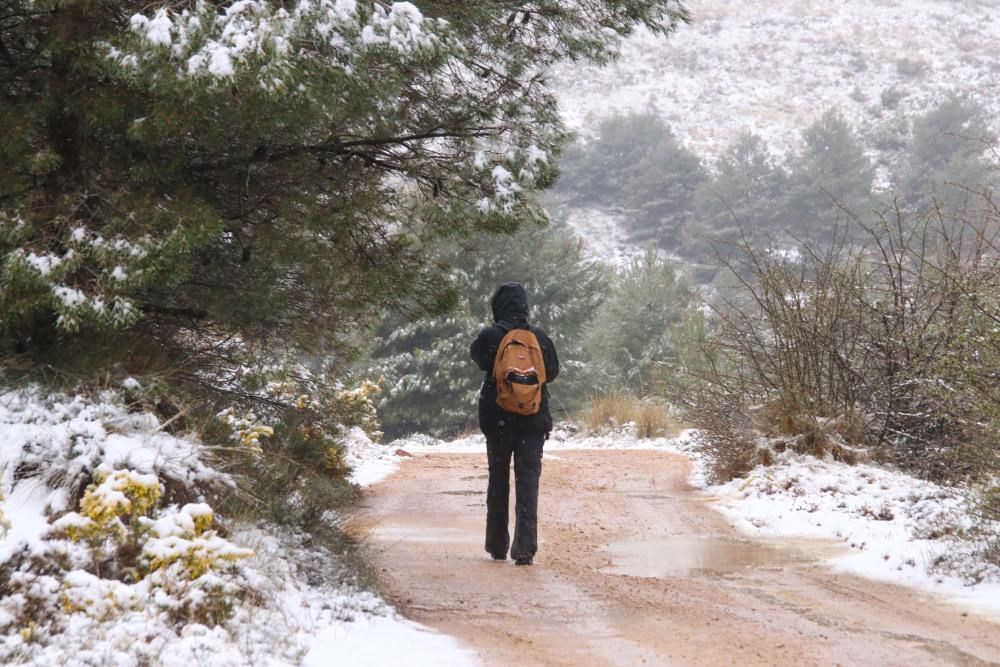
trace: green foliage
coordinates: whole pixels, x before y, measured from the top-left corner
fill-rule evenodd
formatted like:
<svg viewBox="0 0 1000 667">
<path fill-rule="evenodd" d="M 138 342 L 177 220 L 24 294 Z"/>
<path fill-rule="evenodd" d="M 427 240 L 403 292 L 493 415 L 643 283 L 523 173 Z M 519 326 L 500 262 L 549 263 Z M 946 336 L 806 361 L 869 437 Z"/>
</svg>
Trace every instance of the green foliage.
<svg viewBox="0 0 1000 667">
<path fill-rule="evenodd" d="M 201 429 L 203 440 L 218 447 L 220 454 L 247 482 L 237 497 L 230 499 L 229 512 L 264 517 L 275 522 L 310 529 L 321 528 L 328 513 L 352 499 L 355 492 L 346 479 L 349 467 L 346 457 L 346 440 L 353 437 L 378 441 L 382 436 L 375 409 L 375 397 L 380 391 L 379 384 L 363 379 L 348 387 L 323 369 L 313 371 L 294 360 L 285 364 L 263 369 L 242 381 L 253 394 L 221 411 Z"/>
<path fill-rule="evenodd" d="M 985 158 L 986 146 L 996 139 L 988 129 L 987 114 L 980 104 L 960 97 L 952 97 L 913 121 L 912 141 L 906 165 L 899 175 L 899 187 L 906 202 L 917 210 L 924 210 L 938 204 L 948 208 L 953 208 L 974 198 L 963 187 L 982 193 L 992 181 L 994 169 Z"/>
<path fill-rule="evenodd" d="M 750 132 L 739 137 L 719 159 L 716 164 L 716 174 L 697 189 L 694 199 L 695 214 L 690 225 L 683 232 L 683 243 L 685 254 L 698 258 L 704 258 L 719 250 L 719 243 L 733 243 L 739 241 L 744 233 L 748 235 L 763 231 L 780 232 L 784 222 L 781 212 L 788 176 L 781 166 L 775 164 L 762 139 Z"/>
<path fill-rule="evenodd" d="M 5 92 L 0 104 L 0 336 L 0 353 L 48 360 L 53 351 L 100 349 L 98 365 L 133 355 L 136 341 L 160 351 L 147 357 L 171 368 L 182 362 L 204 379 L 292 351 L 336 356 L 343 363 L 357 344 L 356 332 L 401 303 L 433 312 L 446 303 L 450 287 L 422 248 L 445 237 L 487 230 L 511 230 L 542 215 L 530 192 L 550 186 L 556 175 L 553 159 L 565 139 L 554 97 L 535 72 L 564 57 L 608 61 L 617 42 L 639 25 L 665 35 L 687 17 L 683 6 L 672 0 L 535 4 L 529 13 L 494 3 L 368 3 L 172 2 L 159 6 L 128 0 L 12 0 L 0 21 L 0 76 Z"/>
<path fill-rule="evenodd" d="M 610 293 L 587 326 L 584 338 L 584 346 L 589 384 L 594 392 L 606 393 L 615 390 L 626 389 L 639 396 L 648 396 L 672 380 L 674 371 L 683 364 L 693 336 L 697 335 L 701 316 L 695 307 L 695 295 L 691 287 L 678 273 L 677 266 L 652 249 L 648 250 L 623 268 L 614 279 Z"/>
<path fill-rule="evenodd" d="M 586 364 L 580 336 L 583 326 L 603 298 L 608 279 L 601 266 L 583 257 L 580 242 L 563 227 L 526 227 L 512 237 L 494 235 L 475 237 L 437 249 L 436 257 L 454 268 L 453 280 L 460 286 L 457 308 L 442 318 L 425 318 L 411 323 L 398 316 L 386 319 L 379 328 L 371 353 L 372 365 L 369 374 L 381 374 L 385 379 L 384 393 L 378 407 L 387 435 L 393 437 L 418 431 L 446 436 L 476 422 L 476 398 L 484 376 L 469 357 L 469 347 L 478 330 L 492 321 L 489 300 L 498 285 L 515 279 L 526 286 L 531 309 L 530 321 L 546 330 L 557 348 L 561 366 L 560 376 L 551 389 L 553 408 L 567 409 L 582 399 L 581 373 Z"/>
<path fill-rule="evenodd" d="M 565 193 L 573 193 L 583 203 L 615 204 L 631 209 L 627 224 L 632 240 L 638 242 L 652 241 L 666 248 L 675 247 L 679 232 L 690 219 L 695 191 L 706 177 L 698 156 L 681 144 L 667 123 L 653 113 L 609 117 L 599 125 L 597 138 L 567 153 L 559 188 Z"/>
<path fill-rule="evenodd" d="M 803 146 L 782 165 L 775 162 L 761 138 L 749 133 L 739 137 L 715 163 L 714 174 L 705 170 L 699 157 L 681 144 L 666 121 L 651 113 L 609 117 L 600 124 L 596 138 L 573 146 L 566 152 L 557 191 L 568 203 L 586 206 L 619 207 L 627 211 L 626 225 L 632 242 L 651 241 L 663 248 L 679 251 L 695 260 L 707 260 L 718 250 L 718 242 L 733 242 L 745 234 L 781 235 L 786 230 L 797 236 L 814 237 L 829 241 L 832 228 L 851 213 L 864 216 L 870 208 L 874 171 L 857 136 L 845 119 L 831 110 L 803 132 Z"/>
<path fill-rule="evenodd" d="M 785 163 L 789 174 L 785 216 L 796 235 L 830 242 L 838 223 L 853 216 L 866 217 L 872 206 L 871 194 L 874 178 L 874 170 L 857 135 L 843 116 L 835 110 L 830 110 L 812 125 L 803 130 L 803 147 Z"/>
</svg>

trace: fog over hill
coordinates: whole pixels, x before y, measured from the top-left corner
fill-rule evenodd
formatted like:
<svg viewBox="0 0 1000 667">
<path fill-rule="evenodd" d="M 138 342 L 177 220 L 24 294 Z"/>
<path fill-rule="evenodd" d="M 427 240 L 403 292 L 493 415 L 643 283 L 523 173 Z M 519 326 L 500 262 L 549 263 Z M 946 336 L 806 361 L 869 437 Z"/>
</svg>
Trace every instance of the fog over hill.
<svg viewBox="0 0 1000 667">
<path fill-rule="evenodd" d="M 620 61 L 605 67 L 565 62 L 552 73 L 567 124 L 585 144 L 595 137 L 602 121 L 628 113 L 653 113 L 663 119 L 683 146 L 697 155 L 708 175 L 718 172 L 717 159 L 749 131 L 763 139 L 765 149 L 776 161 L 786 161 L 803 146 L 803 131 L 833 109 L 850 124 L 874 170 L 873 194 L 889 199 L 912 156 L 913 122 L 950 99 L 963 99 L 982 110 L 986 126 L 949 133 L 946 144 L 978 142 L 1000 128 L 1000 17 L 997 0 L 845 0 L 838 2 L 815 0 L 691 0 L 687 4 L 694 20 L 666 38 L 640 31 L 622 45 Z M 635 213 L 620 201 L 557 197 L 550 210 L 586 239 L 588 255 L 616 264 L 639 251 L 635 241 L 623 230 Z M 564 171 L 563 188 L 578 175 Z M 678 182 L 674 176 L 663 176 L 669 184 Z"/>
<path fill-rule="evenodd" d="M 554 73 L 568 125 L 586 137 L 602 119 L 616 113 L 654 110 L 663 116 L 688 146 L 704 158 L 715 158 L 740 132 L 751 130 L 764 138 L 772 151 L 780 155 L 795 147 L 800 131 L 831 107 L 838 107 L 860 132 L 878 162 L 876 134 L 892 130 L 900 113 L 907 118 L 927 110 L 951 93 L 966 94 L 983 104 L 993 115 L 1000 109 L 1000 17 L 994 0 L 843 0 L 835 3 L 822 0 L 692 0 L 687 4 L 695 20 L 667 39 L 640 32 L 623 45 L 620 62 L 604 68 L 568 62 Z"/>
</svg>

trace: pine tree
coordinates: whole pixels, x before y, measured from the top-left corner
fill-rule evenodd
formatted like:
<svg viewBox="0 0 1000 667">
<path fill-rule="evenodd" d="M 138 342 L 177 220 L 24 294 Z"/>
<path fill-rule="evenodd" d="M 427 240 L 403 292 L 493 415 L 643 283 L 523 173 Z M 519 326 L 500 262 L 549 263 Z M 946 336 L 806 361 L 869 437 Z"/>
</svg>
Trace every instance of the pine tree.
<svg viewBox="0 0 1000 667">
<path fill-rule="evenodd" d="M 780 165 L 775 164 L 763 140 L 752 133 L 745 133 L 738 138 L 716 162 L 717 174 L 701 185 L 695 194 L 695 214 L 692 222 L 683 235 L 685 253 L 699 259 L 710 257 L 712 253 L 720 250 L 718 242 L 736 242 L 745 234 L 751 235 L 757 232 L 779 232 L 784 224 L 780 211 L 788 176 Z"/>
<path fill-rule="evenodd" d="M 803 147 L 787 161 L 786 167 L 790 174 L 786 202 L 786 214 L 790 230 L 793 234 L 825 240 L 830 240 L 838 223 L 845 221 L 852 215 L 864 218 L 872 207 L 871 194 L 875 172 L 857 135 L 843 116 L 835 110 L 831 110 L 803 131 Z"/>
<path fill-rule="evenodd" d="M 551 185 L 564 132 L 543 74 L 547 66 L 563 58 L 610 59 L 616 43 L 638 24 L 665 34 L 687 15 L 675 0 L 540 2 L 521 8 L 504 3 L 357 3 L 351 0 L 205 2 L 189 0 L 152 5 L 134 0 L 9 0 L 0 13 L 0 165 L 0 355 L 16 352 L 50 360 L 57 350 L 76 352 L 111 339 L 101 358 L 136 357 L 139 344 L 189 363 L 237 368 L 258 350 L 346 354 L 359 327 L 403 300 L 430 309 L 446 304 L 449 285 L 422 249 L 437 238 L 479 230 L 508 230 L 542 215 L 530 192 Z"/>
<path fill-rule="evenodd" d="M 597 203 L 621 206 L 631 209 L 626 223 L 632 241 L 641 243 L 651 241 L 665 248 L 676 248 L 680 231 L 691 218 L 694 192 L 706 176 L 697 155 L 682 145 L 668 124 L 655 114 L 645 113 L 610 117 L 600 124 L 595 139 L 568 152 L 560 188 L 563 193 L 584 204 Z"/>
<path fill-rule="evenodd" d="M 614 277 L 611 291 L 587 326 L 584 338 L 584 356 L 590 363 L 588 382 L 595 394 L 627 389 L 640 397 L 662 392 L 660 384 L 669 380 L 673 369 L 680 367 L 690 344 L 689 337 L 699 335 L 700 313 L 696 308 L 695 292 L 679 273 L 677 266 L 654 249 L 648 248 L 644 254 L 634 259 Z"/>
<path fill-rule="evenodd" d="M 691 221 L 694 208 L 694 194 L 706 177 L 699 157 L 680 142 L 668 124 L 660 120 L 658 130 L 646 138 L 647 149 L 640 159 L 626 172 L 625 203 L 636 211 L 628 220 L 630 238 L 637 243 L 652 242 L 663 248 L 677 249 L 681 232 Z"/>
<path fill-rule="evenodd" d="M 978 192 L 984 192 L 994 179 L 994 171 L 985 158 L 986 147 L 996 139 L 988 129 L 985 110 L 974 101 L 958 97 L 952 97 L 943 101 L 940 105 L 914 120 L 908 163 L 899 176 L 899 186 L 905 202 L 919 211 L 925 210 L 937 204 L 950 208 L 962 204 L 970 198 L 965 188 Z"/>
</svg>

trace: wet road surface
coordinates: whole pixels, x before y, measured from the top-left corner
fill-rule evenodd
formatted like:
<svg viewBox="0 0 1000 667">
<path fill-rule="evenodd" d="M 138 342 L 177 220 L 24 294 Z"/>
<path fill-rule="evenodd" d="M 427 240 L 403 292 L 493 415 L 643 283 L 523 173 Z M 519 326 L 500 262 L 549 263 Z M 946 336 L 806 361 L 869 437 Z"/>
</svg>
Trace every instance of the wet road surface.
<svg viewBox="0 0 1000 667">
<path fill-rule="evenodd" d="M 455 636 L 477 652 L 485 665 L 844 665 L 970 665 L 1000 665 L 1000 625 L 912 590 L 837 573 L 820 564 L 821 559 L 838 551 L 839 545 L 815 540 L 755 542 L 744 539 L 687 484 L 689 464 L 685 457 L 665 452 L 615 451 L 560 451 L 544 460 L 539 508 L 539 552 L 532 568 L 491 561 L 483 550 L 487 472 L 485 454 L 430 454 L 406 459 L 397 473 L 369 491 L 350 528 L 367 541 L 386 596 L 408 617 Z"/>
</svg>

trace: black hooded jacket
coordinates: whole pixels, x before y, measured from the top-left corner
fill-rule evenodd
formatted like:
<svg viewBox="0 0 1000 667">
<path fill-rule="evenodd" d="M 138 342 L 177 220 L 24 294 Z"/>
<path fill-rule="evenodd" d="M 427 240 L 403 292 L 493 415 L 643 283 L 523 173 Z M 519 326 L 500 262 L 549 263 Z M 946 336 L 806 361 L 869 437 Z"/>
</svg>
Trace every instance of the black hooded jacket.
<svg viewBox="0 0 1000 667">
<path fill-rule="evenodd" d="M 469 350 L 472 358 L 485 375 L 479 399 L 479 421 L 481 430 L 487 435 L 506 433 L 523 433 L 527 434 L 548 433 L 552 428 L 552 420 L 549 408 L 548 384 L 558 376 L 559 364 L 554 345 L 544 331 L 528 323 L 528 309 L 527 296 L 524 287 L 517 282 L 500 285 L 491 302 L 494 324 L 480 331 Z M 534 333 L 541 348 L 545 365 L 546 383 L 543 387 L 543 396 L 540 411 L 534 415 L 517 415 L 502 410 L 496 403 L 497 391 L 493 376 L 493 367 L 499 344 L 508 331 L 515 328 L 528 329 Z"/>
</svg>

